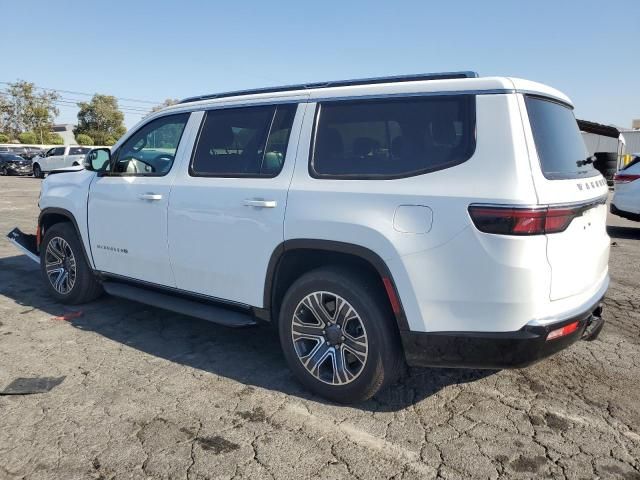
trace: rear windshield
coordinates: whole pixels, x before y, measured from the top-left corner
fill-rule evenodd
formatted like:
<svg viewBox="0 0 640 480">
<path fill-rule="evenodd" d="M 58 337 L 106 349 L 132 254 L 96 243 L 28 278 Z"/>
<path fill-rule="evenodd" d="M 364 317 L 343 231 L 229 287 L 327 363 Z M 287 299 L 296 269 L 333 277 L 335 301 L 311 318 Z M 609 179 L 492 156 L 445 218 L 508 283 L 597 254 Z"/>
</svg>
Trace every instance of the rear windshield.
<svg viewBox="0 0 640 480">
<path fill-rule="evenodd" d="M 526 96 L 525 100 L 529 118 L 543 174 L 548 179 L 568 179 L 589 177 L 598 175 L 598 171 L 594 169 L 592 163 L 584 163 L 588 156 L 587 150 L 572 110 L 568 107 L 554 101 L 531 96 Z"/>
<path fill-rule="evenodd" d="M 90 148 L 78 147 L 70 147 L 69 151 L 69 155 L 80 155 L 85 154 L 89 152 Z"/>
</svg>

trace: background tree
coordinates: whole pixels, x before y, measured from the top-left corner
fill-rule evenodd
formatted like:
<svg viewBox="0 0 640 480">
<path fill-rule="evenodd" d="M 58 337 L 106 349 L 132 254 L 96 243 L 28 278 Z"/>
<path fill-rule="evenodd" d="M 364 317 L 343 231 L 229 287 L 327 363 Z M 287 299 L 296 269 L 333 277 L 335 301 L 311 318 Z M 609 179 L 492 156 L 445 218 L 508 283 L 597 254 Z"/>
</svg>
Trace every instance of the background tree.
<svg viewBox="0 0 640 480">
<path fill-rule="evenodd" d="M 0 125 L 10 137 L 17 138 L 20 133 L 27 132 L 34 132 L 40 143 L 44 143 L 55 118 L 59 113 L 56 104 L 60 97 L 56 92 L 44 90 L 39 94 L 34 84 L 19 79 L 17 82 L 8 84 L 7 93 L 3 95 L 3 99 L 0 105 Z"/>
<path fill-rule="evenodd" d="M 180 100 L 178 99 L 166 98 L 163 103 L 152 108 L 150 113 L 153 113 L 162 109 L 168 106 L 174 105 L 178 103 Z"/>
<path fill-rule="evenodd" d="M 126 131 L 124 123 L 124 115 L 119 109 L 117 99 L 112 96 L 95 94 L 90 102 L 82 102 L 78 103 L 79 110 L 78 115 L 78 124 L 74 131 L 74 135 L 84 134 L 89 136 L 94 140 L 95 144 L 102 145 L 106 145 L 108 139 L 116 139 L 123 135 Z"/>
</svg>

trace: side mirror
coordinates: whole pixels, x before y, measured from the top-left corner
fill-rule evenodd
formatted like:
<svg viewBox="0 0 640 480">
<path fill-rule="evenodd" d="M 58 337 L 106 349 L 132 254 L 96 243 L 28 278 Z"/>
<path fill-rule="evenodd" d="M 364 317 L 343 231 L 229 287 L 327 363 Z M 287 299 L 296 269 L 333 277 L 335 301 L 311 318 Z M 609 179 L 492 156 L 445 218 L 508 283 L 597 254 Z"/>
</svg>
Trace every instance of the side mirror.
<svg viewBox="0 0 640 480">
<path fill-rule="evenodd" d="M 87 153 L 83 162 L 84 169 L 91 171 L 102 172 L 106 170 L 110 163 L 111 157 L 111 153 L 110 149 L 106 148 L 97 148 L 91 150 Z"/>
</svg>

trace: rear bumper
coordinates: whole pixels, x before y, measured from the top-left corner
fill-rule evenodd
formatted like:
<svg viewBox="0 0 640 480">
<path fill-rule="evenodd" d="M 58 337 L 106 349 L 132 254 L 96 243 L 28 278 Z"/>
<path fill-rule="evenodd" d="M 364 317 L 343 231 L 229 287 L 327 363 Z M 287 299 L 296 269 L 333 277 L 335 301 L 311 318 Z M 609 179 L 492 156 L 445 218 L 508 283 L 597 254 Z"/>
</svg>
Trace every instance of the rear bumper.
<svg viewBox="0 0 640 480">
<path fill-rule="evenodd" d="M 528 325 L 514 332 L 400 332 L 407 363 L 411 366 L 432 367 L 430 366 L 447 367 L 480 368 L 497 369 L 525 367 L 556 353 L 581 339 L 590 340 L 597 338 L 604 324 L 601 314 L 601 298 L 597 303 L 581 313 L 570 318 L 544 325 Z M 552 331 L 577 321 L 579 327 L 568 335 L 547 341 L 547 335 Z"/>
</svg>

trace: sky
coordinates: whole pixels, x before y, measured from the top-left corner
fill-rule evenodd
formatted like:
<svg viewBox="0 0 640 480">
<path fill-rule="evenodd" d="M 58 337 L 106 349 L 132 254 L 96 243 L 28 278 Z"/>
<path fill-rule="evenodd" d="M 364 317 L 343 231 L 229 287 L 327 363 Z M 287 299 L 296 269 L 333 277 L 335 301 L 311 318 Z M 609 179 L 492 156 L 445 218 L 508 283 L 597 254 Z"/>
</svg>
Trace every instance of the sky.
<svg viewBox="0 0 640 480">
<path fill-rule="evenodd" d="M 118 96 L 129 128 L 139 121 L 154 102 L 222 91 L 328 80 L 444 71 L 473 70 L 484 76 L 512 76 L 538 81 L 562 90 L 575 102 L 577 118 L 630 128 L 632 118 L 640 118 L 640 67 L 638 41 L 640 22 L 640 1 L 555 0 L 509 1 L 357 1 L 210 1 L 118 0 L 100 1 L 0 0 L 0 10 L 4 19 L 0 33 L 0 82 L 29 81 L 40 87 L 66 90 L 57 122 L 76 123 L 77 108 L 73 104 L 96 92 Z"/>
</svg>

